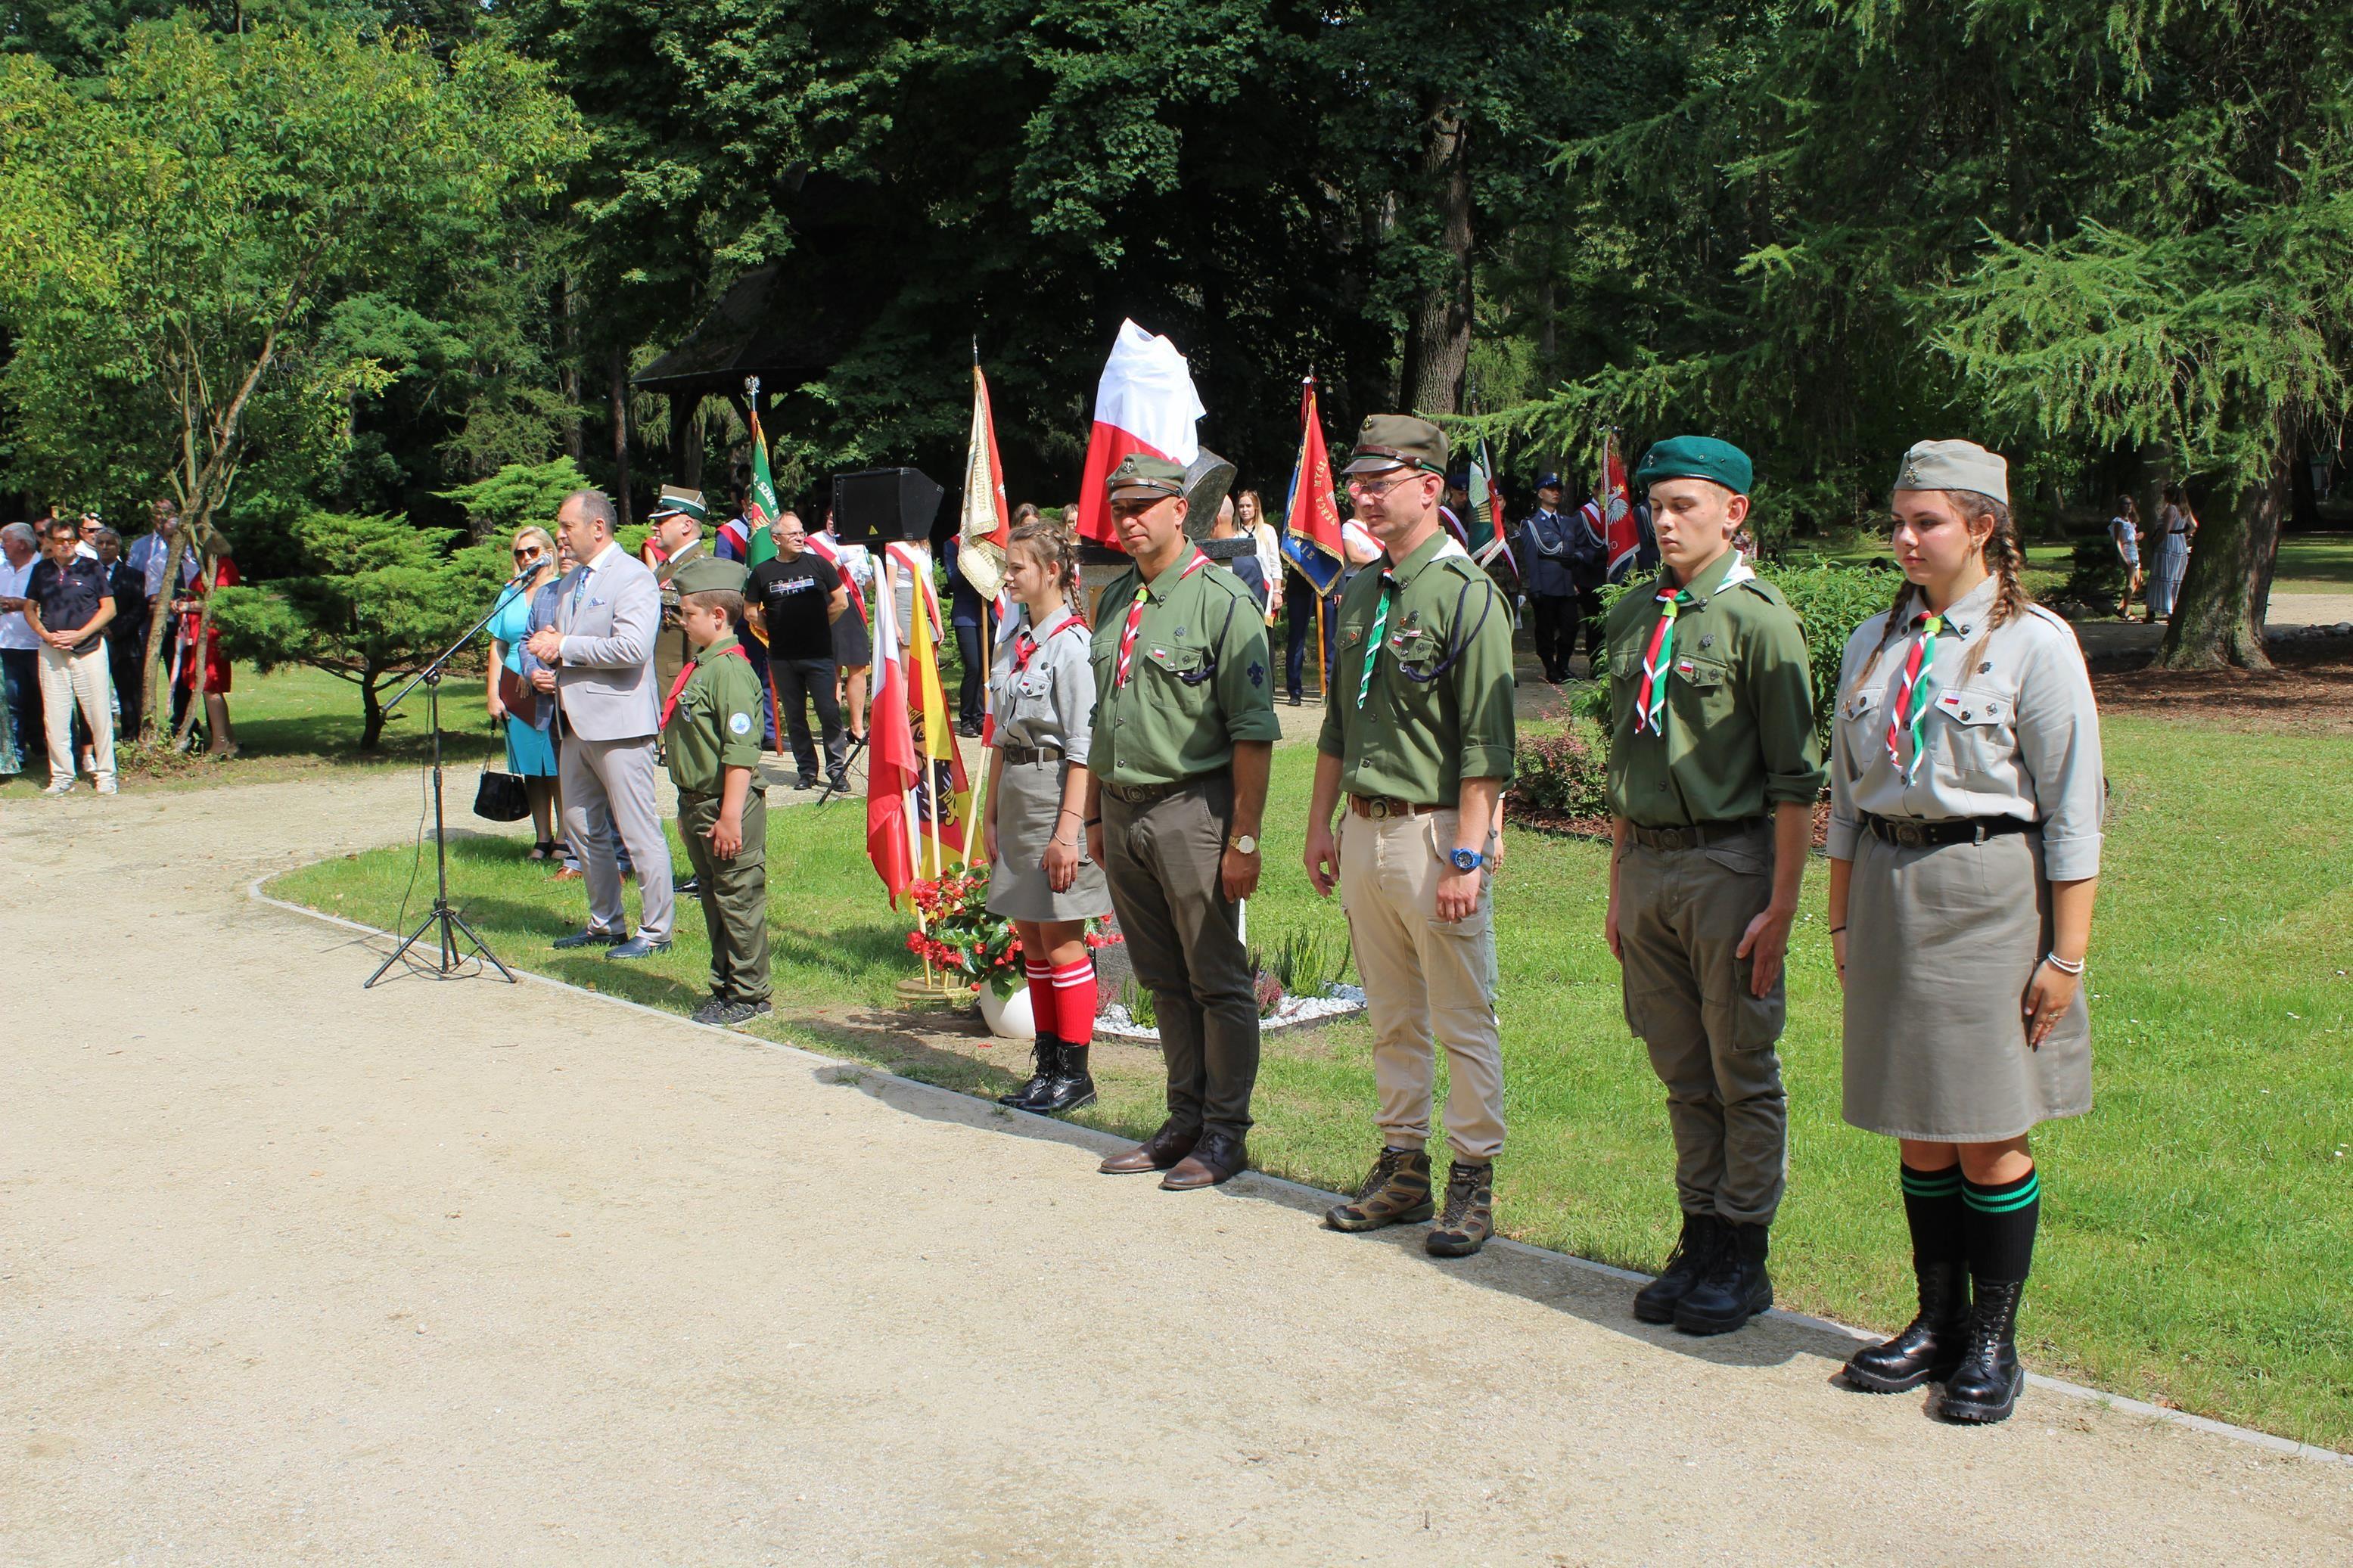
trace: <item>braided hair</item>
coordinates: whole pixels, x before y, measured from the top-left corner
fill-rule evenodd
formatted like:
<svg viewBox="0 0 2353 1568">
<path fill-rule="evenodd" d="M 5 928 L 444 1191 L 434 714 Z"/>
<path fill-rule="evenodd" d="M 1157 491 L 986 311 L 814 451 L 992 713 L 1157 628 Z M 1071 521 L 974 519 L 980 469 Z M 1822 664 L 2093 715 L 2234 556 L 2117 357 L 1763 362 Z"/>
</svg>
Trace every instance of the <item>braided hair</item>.
<svg viewBox="0 0 2353 1568">
<path fill-rule="evenodd" d="M 1069 608 L 1083 624 L 1085 617 L 1081 594 L 1077 538 L 1074 531 L 1043 518 L 1032 509 L 1032 516 L 1011 529 L 1009 549 L 1027 549 L 1062 588 Z"/>
<path fill-rule="evenodd" d="M 1998 582 L 1994 607 L 1981 633 L 1963 661 L 1964 669 L 1974 666 L 1991 631 L 2024 615 L 2032 598 L 2021 581 L 2024 558 L 2010 505 L 1987 494 L 1970 489 L 1946 490 L 1968 524 L 1987 518 L 1993 525 L 1981 548 L 1986 566 Z M 1879 644 L 1863 668 L 1852 689 L 1859 691 L 1866 686 L 1883 653 L 1905 633 L 1914 599 L 1921 591 L 1906 578 L 1900 584 L 1887 615 Z"/>
</svg>

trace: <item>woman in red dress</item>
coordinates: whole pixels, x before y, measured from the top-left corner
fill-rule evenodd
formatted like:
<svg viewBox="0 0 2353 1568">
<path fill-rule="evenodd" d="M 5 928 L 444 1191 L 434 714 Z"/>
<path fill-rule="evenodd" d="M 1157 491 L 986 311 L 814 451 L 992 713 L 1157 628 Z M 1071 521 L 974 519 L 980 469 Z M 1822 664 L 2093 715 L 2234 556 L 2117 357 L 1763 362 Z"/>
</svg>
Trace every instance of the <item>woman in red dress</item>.
<svg viewBox="0 0 2353 1568">
<path fill-rule="evenodd" d="M 235 741 L 227 700 L 231 683 L 231 665 L 221 650 L 218 627 L 208 627 L 200 672 L 195 647 L 206 597 L 214 586 L 237 586 L 242 577 L 224 545 L 190 585 L 190 593 L 176 605 L 180 629 L 179 666 L 176 685 L 181 700 L 175 703 L 175 725 L 178 713 L 184 711 L 187 694 L 201 690 L 210 736 L 208 754 L 225 757 L 237 755 L 238 748 Z"/>
</svg>

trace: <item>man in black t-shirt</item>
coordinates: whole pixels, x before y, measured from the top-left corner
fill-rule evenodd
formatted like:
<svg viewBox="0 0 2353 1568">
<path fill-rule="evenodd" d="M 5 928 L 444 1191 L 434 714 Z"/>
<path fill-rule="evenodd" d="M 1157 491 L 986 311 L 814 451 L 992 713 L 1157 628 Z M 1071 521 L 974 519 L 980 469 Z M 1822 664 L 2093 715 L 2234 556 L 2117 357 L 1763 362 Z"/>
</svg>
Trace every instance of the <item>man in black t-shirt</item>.
<svg viewBox="0 0 2353 1568">
<path fill-rule="evenodd" d="M 828 786 L 842 789 L 848 750 L 837 694 L 831 625 L 847 608 L 847 588 L 834 565 L 806 547 L 806 531 L 799 517 L 786 510 L 771 526 L 777 554 L 752 570 L 745 595 L 746 621 L 766 641 L 770 679 L 779 726 L 788 734 L 798 772 L 798 788 L 813 788 L 817 778 L 817 754 L 807 722 L 807 704 L 814 700 L 820 723 Z"/>
<path fill-rule="evenodd" d="M 39 670 L 52 781 L 45 795 L 70 794 L 75 777 L 75 752 L 71 736 L 71 719 L 78 706 L 93 739 L 93 771 L 99 794 L 116 794 L 111 681 L 103 633 L 117 610 L 107 572 L 95 556 L 79 554 L 79 531 L 76 521 L 53 518 L 47 522 L 46 554 L 28 575 L 23 615 L 38 641 Z"/>
</svg>

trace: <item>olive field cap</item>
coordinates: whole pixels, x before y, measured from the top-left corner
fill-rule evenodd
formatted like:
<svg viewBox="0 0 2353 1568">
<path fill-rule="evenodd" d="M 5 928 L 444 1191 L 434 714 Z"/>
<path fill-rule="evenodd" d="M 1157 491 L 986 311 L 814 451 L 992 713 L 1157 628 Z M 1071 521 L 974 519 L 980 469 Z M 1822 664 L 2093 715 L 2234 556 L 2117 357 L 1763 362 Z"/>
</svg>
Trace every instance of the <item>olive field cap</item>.
<svg viewBox="0 0 2353 1568">
<path fill-rule="evenodd" d="M 680 568 L 668 584 L 682 595 L 712 592 L 743 592 L 748 577 L 748 569 L 744 563 L 714 556 L 699 556 Z"/>
<path fill-rule="evenodd" d="M 665 486 L 661 491 L 657 508 L 650 515 L 649 521 L 674 515 L 687 515 L 699 523 L 708 520 L 708 508 L 702 490 Z"/>
<path fill-rule="evenodd" d="M 1182 498 L 1185 494 L 1186 466 L 1147 453 L 1136 452 L 1126 455 L 1106 480 L 1110 500 Z"/>
<path fill-rule="evenodd" d="M 1747 494 L 1755 478 L 1751 459 L 1741 449 L 1723 440 L 1708 437 L 1682 436 L 1659 441 L 1650 447 L 1632 479 L 1635 486 L 1642 489 L 1658 481 L 1680 478 L 1695 478 L 1716 483 L 1736 494 Z"/>
<path fill-rule="evenodd" d="M 1363 421 L 1351 458 L 1343 471 L 1347 474 L 1377 472 L 1403 467 L 1444 478 L 1449 447 L 1445 433 L 1432 423 L 1409 415 L 1371 415 Z"/>
<path fill-rule="evenodd" d="M 1969 440 L 1949 439 L 1917 442 L 1905 453 L 1892 489 L 1902 490 L 1970 490 L 2008 505 L 2007 459 Z"/>
</svg>

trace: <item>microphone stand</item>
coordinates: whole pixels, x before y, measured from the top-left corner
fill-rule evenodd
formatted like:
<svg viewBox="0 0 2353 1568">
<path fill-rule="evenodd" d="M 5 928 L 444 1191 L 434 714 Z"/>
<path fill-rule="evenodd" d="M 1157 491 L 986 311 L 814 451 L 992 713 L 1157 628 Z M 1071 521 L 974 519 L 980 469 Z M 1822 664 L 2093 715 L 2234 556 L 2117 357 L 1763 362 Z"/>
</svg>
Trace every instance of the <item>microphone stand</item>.
<svg viewBox="0 0 2353 1568">
<path fill-rule="evenodd" d="M 442 730 L 438 716 L 438 690 L 446 668 L 504 607 L 507 595 L 537 570 L 536 564 L 512 576 L 494 599 L 492 607 L 384 706 L 387 714 L 421 684 L 427 689 L 428 722 L 432 735 L 432 795 L 437 858 L 437 895 L 432 908 L 414 931 L 404 938 L 362 987 L 372 988 L 428 931 L 438 926 L 438 956 L 431 971 L 447 979 L 466 962 L 459 949 L 456 936 L 461 931 L 487 963 L 511 984 L 520 983 L 449 903 L 443 797 Z"/>
</svg>

